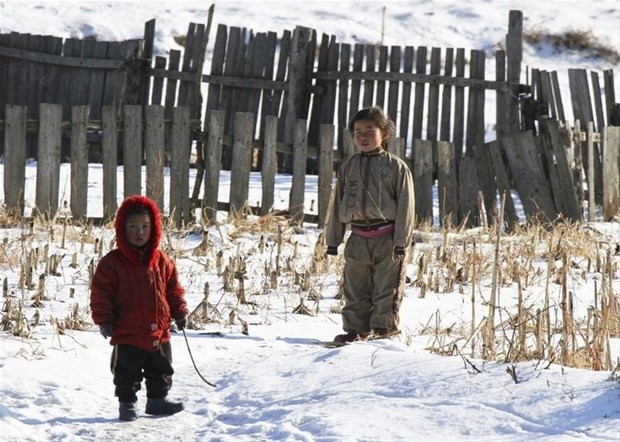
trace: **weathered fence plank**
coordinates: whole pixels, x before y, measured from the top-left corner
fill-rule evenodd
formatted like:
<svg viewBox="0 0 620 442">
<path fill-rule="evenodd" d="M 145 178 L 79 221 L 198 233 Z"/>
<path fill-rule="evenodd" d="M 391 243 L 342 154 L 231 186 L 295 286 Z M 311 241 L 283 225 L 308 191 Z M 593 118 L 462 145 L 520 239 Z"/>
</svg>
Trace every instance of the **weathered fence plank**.
<svg viewBox="0 0 620 442">
<path fill-rule="evenodd" d="M 574 116 L 579 120 L 582 128 L 587 128 L 588 122 L 595 122 L 590 95 L 587 74 L 584 69 L 569 69 L 569 85 Z M 602 195 L 601 191 L 602 187 L 602 175 L 601 152 L 598 152 L 599 143 L 596 143 L 597 153 L 593 158 L 594 162 L 594 174 L 595 178 L 594 187 L 594 192 L 596 196 L 596 201 L 600 203 Z M 581 149 L 581 155 L 584 166 L 584 170 L 587 178 L 589 171 L 588 155 L 586 139 L 580 143 Z M 598 130 L 595 125 L 594 131 Z"/>
<path fill-rule="evenodd" d="M 310 112 L 308 135 L 308 143 L 314 145 L 318 145 L 318 128 L 323 117 L 322 113 L 325 109 L 324 103 L 326 100 L 325 93 L 322 92 L 315 95 Z M 328 70 L 327 66 L 330 44 L 330 36 L 323 34 L 321 40 L 321 44 L 319 45 L 316 72 L 323 72 Z M 317 80 L 316 86 L 324 91 L 325 91 L 328 83 L 334 83 L 324 80 Z M 331 36 L 331 40 L 335 40 L 335 36 Z"/>
<path fill-rule="evenodd" d="M 403 139 L 399 137 L 392 137 L 388 142 L 388 146 L 387 150 L 391 152 L 400 158 L 407 162 L 409 161 L 406 157 L 405 147 L 405 143 Z"/>
<path fill-rule="evenodd" d="M 400 137 L 407 141 L 410 139 L 409 133 L 411 101 L 412 83 L 408 80 L 407 82 L 403 82 L 401 108 L 400 123 L 397 127 L 401 128 L 399 133 Z M 413 47 L 407 45 L 404 52 L 403 69 L 403 73 L 412 73 L 413 71 L 415 51 Z"/>
<path fill-rule="evenodd" d="M 265 39 L 265 48 L 263 58 L 263 69 L 262 78 L 268 81 L 275 79 L 274 77 L 276 65 L 276 50 L 278 43 L 278 38 L 276 32 L 267 32 Z M 272 102 L 274 90 L 266 89 L 261 90 L 261 115 L 260 120 L 262 123 L 260 126 L 260 138 L 264 140 L 264 132 L 266 124 L 266 117 L 269 116 L 278 115 L 279 107 L 280 106 L 274 107 Z"/>
<path fill-rule="evenodd" d="M 415 84 L 414 108 L 413 117 L 412 136 L 414 140 L 420 140 L 424 139 L 422 132 L 423 132 L 424 103 L 425 93 L 425 84 L 421 82 Z M 426 74 L 427 58 L 427 49 L 424 45 L 417 48 L 416 69 L 416 74 Z"/>
<path fill-rule="evenodd" d="M 487 143 L 481 144 L 479 140 L 473 147 L 473 156 L 476 161 L 476 169 L 479 187 L 477 190 L 482 193 L 484 202 L 486 209 L 487 218 L 486 222 L 490 225 L 492 223 L 497 200 L 496 199 L 496 186 L 494 178 L 488 151 L 489 147 Z"/>
<path fill-rule="evenodd" d="M 117 110 L 116 106 L 104 106 L 101 113 L 102 121 L 102 147 L 103 187 L 102 191 L 103 203 L 103 220 L 110 220 L 114 218 L 117 208 L 117 194 L 118 146 L 118 137 Z"/>
<path fill-rule="evenodd" d="M 447 228 L 454 227 L 458 222 L 458 197 L 457 174 L 454 149 L 454 145 L 446 141 L 437 141 L 437 148 L 438 163 L 437 168 L 437 182 L 439 202 L 439 221 L 441 226 Z"/>
<path fill-rule="evenodd" d="M 516 10 L 509 11 L 508 30 L 506 37 L 506 77 L 509 87 L 509 93 L 511 97 L 518 97 L 523 53 L 523 12 Z M 519 104 L 518 99 L 507 99 L 505 103 L 507 105 L 506 110 L 509 117 L 509 126 L 507 129 L 507 134 L 511 134 L 519 131 L 520 122 L 519 121 Z"/>
<path fill-rule="evenodd" d="M 164 107 L 159 105 L 149 105 L 144 107 L 145 128 L 144 135 L 144 149 L 146 161 L 146 196 L 152 199 L 162 213 L 164 209 L 164 182 L 165 148 L 164 113 Z M 171 157 L 174 162 L 176 156 L 182 152 L 175 152 L 171 147 Z M 175 146 L 178 141 L 173 135 L 170 142 Z M 183 185 L 187 188 L 187 183 Z"/>
<path fill-rule="evenodd" d="M 311 80 L 308 70 L 308 66 L 313 66 L 314 55 L 314 51 L 316 44 L 316 34 L 314 30 L 308 28 L 297 26 L 293 34 L 293 38 L 289 63 L 288 82 L 287 111 L 284 122 L 285 128 L 285 132 L 284 143 L 292 143 L 296 131 L 295 127 L 297 119 L 302 118 L 307 118 L 307 106 L 310 98 L 307 94 L 307 87 Z"/>
<path fill-rule="evenodd" d="M 223 139 L 226 115 L 224 110 L 207 110 L 207 116 L 208 137 L 205 146 L 205 168 L 204 195 L 202 208 L 204 217 L 210 222 L 215 222 L 218 206 L 218 198 L 221 163 Z"/>
<path fill-rule="evenodd" d="M 556 213 L 552 196 L 538 154 L 532 132 L 524 132 L 510 135 L 500 140 L 504 148 L 513 177 L 515 181 L 526 216 L 533 219 L 537 218 L 544 222 L 555 220 Z"/>
<path fill-rule="evenodd" d="M 307 135 L 306 120 L 298 119 L 294 127 L 293 150 L 293 171 L 292 182 L 289 197 L 289 213 L 294 221 L 299 223 L 303 220 L 306 177 L 307 153 Z"/>
<path fill-rule="evenodd" d="M 607 119 L 608 125 L 613 126 L 620 126 L 620 103 L 617 103 L 615 97 L 615 89 L 612 69 L 608 69 L 603 71 L 604 79 L 605 101 L 605 106 L 607 114 Z"/>
<path fill-rule="evenodd" d="M 230 206 L 229 217 L 233 217 L 242 215 L 248 204 L 249 190 L 249 180 L 251 167 L 253 134 L 252 132 L 254 115 L 250 113 L 239 112 L 234 114 L 234 142 L 232 152 L 232 160 L 230 176 Z"/>
<path fill-rule="evenodd" d="M 337 143 L 338 149 L 344 158 L 344 142 L 343 132 L 348 125 L 350 115 L 348 107 L 349 99 L 349 81 L 346 79 L 342 79 L 338 81 L 338 102 L 337 123 L 339 128 L 344 128 L 341 130 L 337 131 Z M 340 72 L 347 73 L 350 69 L 351 45 L 349 44 L 340 44 Z"/>
<path fill-rule="evenodd" d="M 415 140 L 413 148 L 413 167 L 412 172 L 415 185 L 414 190 L 415 195 L 416 223 L 419 225 L 426 223 L 432 225 L 433 221 L 433 197 L 432 193 L 433 179 L 433 142 L 425 140 Z"/>
<path fill-rule="evenodd" d="M 510 231 L 519 223 L 519 218 L 517 214 L 513 198 L 511 192 L 512 187 L 510 181 L 509 175 L 503 157 L 501 150 L 504 146 L 496 140 L 488 143 L 488 150 L 491 162 L 500 200 L 504 197 L 504 213 L 502 216 Z"/>
<path fill-rule="evenodd" d="M 126 105 L 122 107 L 123 113 L 123 181 L 124 185 L 123 190 L 124 197 L 141 194 L 143 150 L 142 121 L 142 106 L 134 105 Z"/>
<path fill-rule="evenodd" d="M 335 133 L 334 126 L 330 124 L 323 124 L 320 126 L 319 149 L 318 188 L 318 228 L 323 228 L 327 215 L 330 197 L 332 189 L 334 162 L 334 153 Z"/>
<path fill-rule="evenodd" d="M 155 76 L 153 79 L 152 90 L 150 102 L 151 104 L 158 105 L 162 104 L 164 82 L 164 78 Z M 167 58 L 160 56 L 156 56 L 154 63 L 154 69 L 159 70 L 165 69 L 167 62 Z"/>
<path fill-rule="evenodd" d="M 362 102 L 362 107 L 369 107 L 375 104 L 374 95 L 375 82 L 371 79 L 368 79 L 363 82 L 363 90 L 364 90 Z M 376 50 L 374 45 L 365 45 L 365 55 L 366 67 L 365 72 L 375 72 L 375 58 Z"/>
<path fill-rule="evenodd" d="M 386 84 L 385 80 L 378 80 L 376 86 L 376 93 L 374 103 L 381 108 L 385 108 L 385 94 Z M 385 46 L 379 46 L 378 50 L 379 50 L 378 66 L 377 67 L 378 72 L 387 72 L 388 48 Z"/>
<path fill-rule="evenodd" d="M 179 80 L 172 78 L 168 78 L 166 84 L 166 92 L 164 104 L 165 108 L 165 119 L 171 119 L 174 106 L 175 106 Z M 177 50 L 169 50 L 168 70 L 175 72 L 179 70 L 181 59 L 181 52 Z M 167 145 L 169 145 L 168 141 Z"/>
<path fill-rule="evenodd" d="M 6 105 L 5 110 L 6 120 L 4 138 L 6 148 L 4 160 L 4 200 L 10 212 L 22 216 L 24 212 L 25 186 L 26 146 L 26 135 L 27 111 L 26 106 Z"/>
<path fill-rule="evenodd" d="M 73 106 L 71 110 L 72 117 L 71 138 L 70 148 L 71 156 L 71 200 L 70 207 L 73 218 L 82 220 L 87 217 L 88 199 L 88 158 L 87 125 L 89 120 L 90 106 L 85 105 L 83 106 Z"/>
<path fill-rule="evenodd" d="M 349 113 L 348 121 L 350 121 L 355 113 L 361 108 L 360 102 L 361 80 L 355 79 L 350 82 Z M 363 67 L 364 45 L 360 44 L 355 44 L 354 47 L 352 69 L 353 72 L 363 72 Z"/>
<path fill-rule="evenodd" d="M 172 143 L 171 147 L 170 188 L 170 194 L 169 214 L 174 221 L 176 226 L 188 225 L 192 221 L 189 191 L 189 178 L 190 148 L 191 144 L 190 135 L 191 131 L 190 126 L 191 109 L 187 106 L 182 107 L 174 107 L 171 132 L 171 139 Z M 163 164 L 159 166 L 163 170 Z"/>
<path fill-rule="evenodd" d="M 439 139 L 445 141 L 451 141 L 451 116 L 452 92 L 453 86 L 444 83 L 442 91 L 441 118 L 441 123 Z M 448 77 L 452 76 L 453 69 L 454 49 L 452 48 L 447 48 L 445 56 L 444 75 Z M 453 152 L 452 156 L 454 156 Z"/>
<path fill-rule="evenodd" d="M 559 183 L 558 193 L 560 204 L 557 208 L 558 212 L 563 214 L 568 219 L 576 222 L 582 220 L 582 215 L 580 206 L 569 163 L 567 159 L 567 150 L 571 148 L 564 146 L 557 120 L 543 119 L 540 123 L 541 133 L 547 135 L 543 139 L 544 151 L 548 153 L 547 165 L 557 172 Z"/>
<path fill-rule="evenodd" d="M 322 93 L 314 95 L 313 105 L 308 132 L 308 144 L 316 146 L 320 141 L 319 129 L 321 124 L 326 123 L 333 124 L 336 107 L 336 99 L 337 85 L 335 81 L 317 80 L 317 87 L 322 88 Z M 338 51 L 339 47 L 335 42 L 335 36 L 328 37 L 324 34 L 319 53 L 317 68 L 317 72 L 324 71 L 337 71 L 338 67 L 339 56 Z"/>
<path fill-rule="evenodd" d="M 453 141 L 455 148 L 455 157 L 457 168 L 463 155 L 464 137 L 464 128 L 465 121 L 464 117 L 465 101 L 465 87 L 456 85 L 455 87 L 454 122 Z M 465 53 L 463 48 L 458 48 L 456 54 L 456 58 L 455 62 L 456 66 L 456 78 L 463 78 L 465 74 Z"/>
<path fill-rule="evenodd" d="M 397 124 L 399 120 L 398 118 L 400 82 L 391 79 L 388 84 L 388 106 L 384 109 L 388 117 Z M 401 46 L 391 46 L 390 51 L 390 72 L 399 72 L 401 65 Z"/>
<path fill-rule="evenodd" d="M 102 109 L 104 89 L 105 72 L 101 70 L 94 70 L 91 74 L 91 78 L 89 88 L 90 96 L 88 104 L 90 104 L 91 114 L 91 118 L 96 119 L 101 119 L 102 117 L 101 113 Z M 97 41 L 93 43 L 95 46 L 92 55 L 92 59 L 105 59 L 108 51 L 108 42 Z"/>
<path fill-rule="evenodd" d="M 562 97 L 558 76 L 556 71 L 551 73 L 551 78 L 556 105 L 557 117 L 562 123 L 566 123 L 566 119 L 564 110 Z"/>
<path fill-rule="evenodd" d="M 278 67 L 276 73 L 276 82 L 283 82 L 286 78 L 287 67 L 291 49 L 292 41 L 292 36 L 291 31 L 284 31 L 280 40 L 280 51 L 278 62 Z M 287 94 L 284 90 L 278 89 L 272 93 L 269 105 L 268 115 L 286 115 L 287 111 Z M 278 124 L 278 139 L 284 140 L 284 124 Z M 278 114 L 280 107 L 281 105 L 281 110 Z"/>
<path fill-rule="evenodd" d="M 438 139 L 439 125 L 439 84 L 430 83 L 429 87 L 428 98 L 428 108 L 426 128 L 426 140 L 436 141 Z M 441 49 L 437 47 L 433 47 L 431 50 L 430 67 L 430 75 L 440 75 L 441 67 Z M 434 157 L 433 162 L 436 163 L 436 150 L 434 150 Z"/>
<path fill-rule="evenodd" d="M 120 94 L 121 73 L 117 71 L 113 71 L 111 72 L 106 72 L 104 81 L 105 85 L 102 105 L 107 106 L 120 104 L 118 99 Z M 120 59 L 121 55 L 121 42 L 109 42 L 107 49 L 107 59 Z"/>
<path fill-rule="evenodd" d="M 36 180 L 36 192 L 35 203 L 37 213 L 45 218 L 50 219 L 55 216 L 58 209 L 60 169 L 61 138 L 62 134 L 61 126 L 62 118 L 62 106 L 55 104 L 41 103 L 39 111 L 40 124 L 38 142 L 38 157 Z"/>
<path fill-rule="evenodd" d="M 277 117 L 270 115 L 265 116 L 264 146 L 262 160 L 261 174 L 262 184 L 262 194 L 260 215 L 267 215 L 272 209 L 274 204 L 275 182 L 275 178 L 277 171 L 277 147 L 278 121 Z"/>
<path fill-rule="evenodd" d="M 509 116 L 505 110 L 509 102 L 512 98 L 509 89 L 503 91 L 497 90 L 496 93 L 496 139 L 502 138 L 508 134 L 510 129 Z M 495 55 L 496 67 L 496 81 L 501 82 L 506 80 L 506 55 L 504 50 L 498 50 Z"/>
<path fill-rule="evenodd" d="M 603 109 L 602 97 L 602 93 L 600 85 L 599 76 L 597 72 L 591 71 L 590 73 L 592 89 L 592 94 L 594 101 L 594 109 L 596 117 L 596 124 L 600 131 L 605 127 L 605 117 Z M 604 150 L 604 145 L 601 139 L 601 150 Z"/>
<path fill-rule="evenodd" d="M 211 69 L 210 73 L 211 77 L 219 77 L 223 75 L 224 69 L 224 64 L 226 52 L 227 38 L 228 34 L 226 25 L 220 24 L 217 29 L 216 36 L 211 59 Z M 209 82 L 206 106 L 205 116 L 211 110 L 219 109 L 220 93 L 222 86 L 213 82 Z"/>
<path fill-rule="evenodd" d="M 476 227 L 481 225 L 480 219 L 480 215 L 477 203 L 478 190 L 480 189 L 476 167 L 476 161 L 474 157 L 469 155 L 463 155 L 458 165 L 459 190 L 458 194 L 459 206 L 459 223 L 467 227 Z"/>
<path fill-rule="evenodd" d="M 620 215 L 620 127 L 616 126 L 614 127 L 606 127 L 604 132 L 605 146 L 603 161 L 603 217 L 604 221 L 608 221 L 617 220 Z"/>
</svg>

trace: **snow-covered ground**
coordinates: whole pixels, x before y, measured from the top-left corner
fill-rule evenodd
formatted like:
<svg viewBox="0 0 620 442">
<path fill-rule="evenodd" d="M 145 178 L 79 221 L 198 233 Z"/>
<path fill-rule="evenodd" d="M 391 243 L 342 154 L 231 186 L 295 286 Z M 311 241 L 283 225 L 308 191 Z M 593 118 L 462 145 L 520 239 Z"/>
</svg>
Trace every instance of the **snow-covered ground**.
<svg viewBox="0 0 620 442">
<path fill-rule="evenodd" d="M 191 310 L 199 306 L 209 285 L 209 323 L 172 338 L 175 374 L 171 397 L 185 402 L 184 412 L 166 418 L 143 417 L 132 423 L 119 423 L 109 368 L 110 347 L 91 323 L 88 308 L 89 263 L 98 261 L 98 243 L 107 252 L 114 232 L 105 228 L 69 227 L 63 236 L 62 224 L 56 225 L 54 235 L 44 226 L 0 228 L 0 279 L 7 282 L 8 298 L 0 300 L 4 319 L 7 305 L 21 306 L 31 335 L 27 339 L 0 330 L 0 441 L 244 441 L 267 440 L 306 441 L 477 441 L 481 440 L 612 441 L 620 440 L 620 385 L 608 371 L 589 371 L 536 360 L 515 363 L 483 362 L 465 341 L 472 321 L 471 280 L 447 290 L 418 285 L 420 257 L 430 258 L 449 238 L 456 254 L 465 249 L 462 243 L 476 241 L 485 264 L 492 260 L 493 245 L 483 232 L 456 234 L 423 233 L 407 269 L 408 281 L 401 317 L 403 334 L 397 339 L 354 344 L 340 348 L 324 348 L 316 343 L 341 332 L 337 295 L 342 261 L 338 256 L 310 272 L 308 287 L 302 287 L 320 232 L 313 224 L 294 229 L 282 224 L 282 245 L 279 253 L 277 219 L 234 224 L 221 215 L 219 224 L 208 229 L 206 251 L 201 228 L 180 232 L 169 229 L 162 246 L 176 258 Z M 509 9 L 522 9 L 526 27 L 562 32 L 569 29 L 588 30 L 612 47 L 620 48 L 620 4 L 616 1 L 566 2 L 467 1 L 353 2 L 225 2 L 216 3 L 215 23 L 248 27 L 258 31 L 291 29 L 296 25 L 310 26 L 349 42 L 381 41 L 381 8 L 386 7 L 385 43 L 490 49 L 504 40 Z M 0 30 L 80 37 L 95 34 L 106 41 L 141 37 L 145 20 L 157 18 L 156 48 L 164 53 L 175 46 L 173 36 L 184 34 L 188 23 L 205 21 L 209 2 L 31 2 L 1 1 Z M 572 262 L 568 288 L 573 295 L 575 319 L 583 322 L 604 279 L 591 262 Z M 526 46 L 524 64 L 557 71 L 564 77 L 571 66 L 599 70 L 619 67 L 580 54 Z M 23 256 L 34 250 L 61 258 L 56 272 L 46 274 L 42 304 L 34 307 L 36 290 L 18 289 Z M 532 276 L 522 293 L 528 306 L 538 306 L 548 290 L 554 315 L 558 314 L 561 285 L 545 286 L 546 262 L 532 262 Z M 224 292 L 217 254 L 222 253 L 224 266 L 237 255 L 246 261 L 245 295 L 249 304 L 238 304 L 235 292 Z M 605 248 L 620 243 L 620 226 L 616 222 L 584 225 L 603 258 Z M 491 292 L 490 279 L 482 278 L 474 293 L 475 326 L 485 317 Z M 100 214 L 100 170 L 93 166 L 89 175 L 89 216 Z M 518 288 L 514 283 L 501 287 L 501 306 L 514 313 Z M 287 208 L 289 192 L 286 176 L 278 178 L 275 208 Z M 619 256 L 612 254 L 611 286 L 616 297 L 620 290 Z M 534 237 L 514 238 L 501 251 L 516 254 L 518 241 L 529 241 L 544 250 L 547 244 Z M 34 205 L 34 177 L 29 166 L 26 194 L 27 207 Z M 33 269 L 35 287 L 47 269 L 41 260 Z M 254 176 L 249 201 L 260 201 L 260 187 Z M 610 340 L 614 363 L 620 356 L 620 340 Z M 302 301 L 313 315 L 292 314 Z M 217 388 L 206 385 L 195 371 L 188 345 L 199 372 Z M 229 183 L 224 175 L 220 194 L 225 202 Z M 428 350 L 458 348 L 447 357 Z M 72 321 L 84 330 L 68 329 Z M 141 396 L 139 406 L 142 414 L 145 399 Z M 0 177 L 0 204 L 4 194 Z M 239 318 L 247 323 L 246 335 Z"/>
</svg>

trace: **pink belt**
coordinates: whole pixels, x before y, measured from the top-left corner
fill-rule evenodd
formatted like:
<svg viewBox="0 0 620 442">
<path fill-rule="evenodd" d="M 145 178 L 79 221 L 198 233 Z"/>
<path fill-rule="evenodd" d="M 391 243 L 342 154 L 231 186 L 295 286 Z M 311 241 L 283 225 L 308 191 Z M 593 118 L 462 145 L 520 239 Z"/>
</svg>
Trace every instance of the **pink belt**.
<svg viewBox="0 0 620 442">
<path fill-rule="evenodd" d="M 356 235 L 367 239 L 371 239 L 383 236 L 388 234 L 392 234 L 395 229 L 395 224 L 389 224 L 369 230 L 359 229 L 361 228 L 352 227 L 352 233 Z"/>
</svg>

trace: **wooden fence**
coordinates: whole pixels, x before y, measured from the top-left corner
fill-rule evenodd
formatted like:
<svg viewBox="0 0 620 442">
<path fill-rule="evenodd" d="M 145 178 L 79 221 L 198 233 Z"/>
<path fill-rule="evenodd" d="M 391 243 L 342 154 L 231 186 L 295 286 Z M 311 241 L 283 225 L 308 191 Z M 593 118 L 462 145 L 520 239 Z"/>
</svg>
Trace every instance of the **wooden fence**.
<svg viewBox="0 0 620 442">
<path fill-rule="evenodd" d="M 74 106 L 71 111 L 70 137 L 71 143 L 70 210 L 75 219 L 86 219 L 88 195 L 88 156 L 87 129 L 95 127 L 101 132 L 105 155 L 103 162 L 103 191 L 104 219 L 112 219 L 117 208 L 117 149 L 119 141 L 136 148 L 123 150 L 123 196 L 143 193 L 152 198 L 164 213 L 164 133 L 169 130 L 172 138 L 168 214 L 178 226 L 194 221 L 194 208 L 201 208 L 205 220 L 214 220 L 217 210 L 228 210 L 232 216 L 248 210 L 249 177 L 256 151 L 261 150 L 262 198 L 255 212 L 264 216 L 273 210 L 277 152 L 289 156 L 293 166 L 288 212 L 294 222 L 311 221 L 322 227 L 325 218 L 333 176 L 335 134 L 334 125 L 323 124 L 319 127 L 318 174 L 318 218 L 308 217 L 304 209 L 308 143 L 307 120 L 296 120 L 292 146 L 277 142 L 278 126 L 283 122 L 272 115 L 266 119 L 265 143 L 258 146 L 254 137 L 254 113 L 237 113 L 233 116 L 234 126 L 230 193 L 228 203 L 218 201 L 224 128 L 228 117 L 223 110 L 210 111 L 207 123 L 209 135 L 204 145 L 206 168 L 202 200 L 193 199 L 189 194 L 190 142 L 191 129 L 189 107 L 174 107 L 170 121 L 166 123 L 163 106 L 126 105 L 119 109 L 114 106 L 102 107 L 101 122 L 89 120 L 89 106 Z M 559 217 L 577 222 L 583 218 L 584 194 L 580 180 L 573 180 L 583 172 L 572 159 L 579 154 L 580 133 L 571 138 L 562 135 L 563 128 L 556 120 L 546 119 L 540 123 L 541 136 L 535 137 L 531 131 L 515 133 L 476 149 L 474 157 L 464 156 L 460 165 L 455 162 L 455 145 L 445 141 L 414 140 L 412 155 L 406 153 L 401 139 L 392 139 L 389 148 L 412 165 L 416 196 L 416 215 L 419 223 L 432 224 L 436 216 L 444 226 L 454 225 L 459 218 L 464 225 L 484 225 L 497 218 L 497 195 L 506 195 L 504 219 L 511 225 L 519 221 L 511 194 L 514 182 L 527 217 L 550 221 Z M 61 105 L 41 104 L 37 134 L 38 156 L 36 183 L 35 212 L 52 219 L 58 212 L 61 131 L 63 126 Z M 27 108 L 23 106 L 7 106 L 5 128 L 4 201 L 9 212 L 22 216 L 24 207 L 27 119 Z M 620 127 L 607 127 L 604 132 L 603 180 L 604 212 L 605 220 L 616 216 L 620 207 Z M 433 210 L 434 155 L 437 159 L 437 183 L 440 204 L 438 213 Z M 590 126 L 584 135 L 590 156 L 594 155 L 595 134 Z M 142 165 L 146 163 L 145 189 L 142 188 Z M 587 207 L 596 207 L 591 191 Z M 478 193 L 491 190 L 482 203 Z M 595 175 L 592 170 L 588 188 L 592 188 Z M 344 144 L 352 144 L 350 134 Z M 489 181 L 486 187 L 481 185 L 482 180 Z M 594 211 L 589 209 L 589 218 L 593 217 Z"/>
<path fill-rule="evenodd" d="M 334 36 L 323 34 L 319 44 L 315 30 L 302 27 L 278 35 L 274 32 L 254 32 L 248 29 L 219 25 L 216 31 L 208 75 L 202 75 L 211 24 L 212 10 L 207 25 L 189 24 L 184 51 L 171 50 L 167 58 L 159 56 L 152 59 L 155 21 L 146 22 L 144 41 L 131 41 L 123 43 L 65 40 L 15 33 L 0 35 L 0 79 L 10 80 L 6 89 L 0 81 L 0 120 L 5 105 L 27 105 L 30 113 L 29 118 L 37 120 L 38 104 L 44 102 L 62 104 L 65 111 L 72 105 L 89 105 L 94 119 L 98 119 L 101 105 L 152 104 L 165 106 L 165 118 L 169 119 L 174 106 L 189 106 L 192 120 L 202 120 L 203 129 L 209 110 L 224 110 L 228 116 L 224 132 L 226 145 L 234 131 L 232 114 L 251 111 L 256 117 L 254 122 L 257 138 L 262 140 L 266 116 L 277 116 L 283 123 L 279 126 L 278 141 L 290 144 L 293 140 L 295 120 L 308 120 L 309 146 L 317 146 L 317 128 L 322 124 L 336 125 L 336 145 L 341 157 L 345 148 L 343 132 L 349 119 L 358 108 L 376 104 L 382 106 L 397 125 L 400 137 L 410 144 L 415 139 L 452 141 L 459 152 L 484 142 L 485 94 L 493 92 L 504 104 L 498 112 L 497 130 L 509 133 L 519 129 L 518 98 L 521 54 L 520 50 L 522 13 L 511 10 L 505 50 L 496 53 L 496 79 L 485 79 L 485 52 L 478 50 L 467 51 L 463 48 L 438 48 L 339 43 Z M 230 153 L 224 152 L 224 167 L 230 168 Z M 198 126 L 191 138 L 201 143 Z M 290 169 L 290 165 L 281 161 L 280 168 Z M 39 44 L 49 40 L 55 43 Z"/>
<path fill-rule="evenodd" d="M 561 123 L 553 149 L 567 151 L 579 202 L 595 197 L 595 204 L 608 204 L 609 191 L 604 189 L 606 169 L 605 126 L 619 124 L 612 70 L 604 71 L 604 93 L 594 72 L 589 86 L 586 70 L 571 69 L 571 102 L 576 118 L 574 132 L 581 135 L 567 143 L 571 130 L 566 119 L 556 73 L 532 70 L 530 85 L 521 84 L 522 12 L 510 11 L 505 49 L 495 52 L 495 79 L 485 78 L 486 54 L 481 50 L 351 44 L 337 42 L 334 36 L 322 35 L 319 44 L 315 30 L 301 27 L 278 34 L 220 25 L 216 30 L 209 75 L 203 72 L 213 13 L 211 8 L 207 25 L 189 24 L 183 51 L 170 50 L 168 57 L 152 57 L 155 20 L 146 23 L 144 40 L 117 43 L 67 40 L 21 34 L 0 35 L 0 81 L 0 109 L 0 154 L 10 158 L 6 141 L 12 128 L 7 109 L 19 114 L 26 107 L 26 158 L 39 158 L 41 138 L 58 134 L 42 135 L 39 125 L 54 117 L 40 115 L 40 103 L 60 104 L 60 161 L 73 161 L 75 155 L 86 155 L 89 162 L 118 163 L 145 161 L 152 173 L 175 162 L 179 133 L 173 131 L 177 108 L 188 108 L 187 132 L 180 138 L 196 155 L 197 178 L 189 199 L 195 202 L 204 187 L 207 199 L 218 185 L 209 170 L 238 168 L 237 145 L 251 143 L 257 156 L 249 164 L 266 176 L 282 170 L 296 176 L 329 164 L 332 170 L 355 149 L 345 127 L 357 108 L 379 104 L 396 123 L 398 133 L 390 148 L 406 159 L 416 174 L 419 220 L 429 219 L 432 203 L 425 197 L 436 178 L 440 189 L 442 210 L 450 214 L 450 224 L 475 224 L 480 217 L 477 193 L 481 192 L 486 208 L 496 207 L 498 185 L 496 168 L 509 160 L 514 152 L 504 152 L 497 158 L 493 152 L 518 148 L 520 132 L 531 131 L 528 147 L 551 134 L 543 131 L 547 115 Z M 554 208 L 542 209 L 543 213 L 568 213 L 571 219 L 578 218 L 570 203 L 554 201 Z M 496 121 L 486 121 L 485 102 L 491 92 L 496 102 Z M 506 168 L 506 189 L 517 187 L 516 164 Z M 485 126 L 496 126 L 496 144 L 485 142 Z M 320 177 L 320 198 L 324 199 L 332 180 Z M 71 128 L 78 124 L 87 127 L 78 142 Z M 157 157 L 133 148 L 153 144 Z M 585 192 L 579 173 L 595 181 Z M 291 196 L 298 199 L 303 181 L 299 177 Z M 555 161 L 552 157 L 541 164 L 547 175 Z M 425 175 L 418 168 L 425 163 L 432 164 L 432 171 Z M 110 216 L 115 206 L 109 196 L 105 216 Z M 458 189 L 442 184 L 446 179 L 457 180 Z M 263 211 L 270 207 L 268 191 L 263 197 Z M 241 142 L 236 124 L 242 125 L 246 140 Z M 86 142 L 86 153 L 71 146 Z M 206 144 L 221 145 L 220 151 L 208 150 Z M 230 199 L 236 211 L 241 205 L 240 200 Z M 275 163 L 267 146 L 275 145 Z M 43 212 L 54 212 L 52 199 L 50 207 L 42 206 Z M 567 147 L 574 142 L 580 147 L 578 153 Z M 123 133 L 112 143 L 109 133 Z M 324 144 L 333 137 L 333 151 Z M 294 157 L 301 150 L 307 158 Z M 539 159 L 547 153 L 540 149 Z M 134 105 L 139 112 L 125 106 Z"/>
</svg>

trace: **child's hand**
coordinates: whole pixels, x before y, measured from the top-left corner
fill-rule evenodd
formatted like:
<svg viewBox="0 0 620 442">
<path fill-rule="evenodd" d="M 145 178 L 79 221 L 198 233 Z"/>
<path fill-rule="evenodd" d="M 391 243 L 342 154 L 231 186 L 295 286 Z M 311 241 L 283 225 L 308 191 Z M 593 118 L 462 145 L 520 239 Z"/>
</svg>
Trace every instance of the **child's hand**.
<svg viewBox="0 0 620 442">
<path fill-rule="evenodd" d="M 183 330 L 186 328 L 187 324 L 187 318 L 185 317 L 177 319 L 176 318 L 175 322 L 177 329 L 182 331 Z"/>
<path fill-rule="evenodd" d="M 113 337 L 112 336 L 112 332 L 113 330 L 112 325 L 106 324 L 102 325 L 100 325 L 99 330 L 101 335 L 105 338 Z"/>
</svg>

